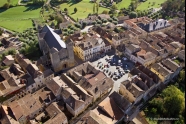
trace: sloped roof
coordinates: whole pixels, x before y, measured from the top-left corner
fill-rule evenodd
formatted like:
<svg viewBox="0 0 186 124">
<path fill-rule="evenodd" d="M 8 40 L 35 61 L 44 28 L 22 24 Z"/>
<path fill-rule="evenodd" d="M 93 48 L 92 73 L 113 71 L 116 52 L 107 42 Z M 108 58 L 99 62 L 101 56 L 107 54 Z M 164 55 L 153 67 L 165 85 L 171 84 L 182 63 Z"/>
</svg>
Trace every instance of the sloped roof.
<svg viewBox="0 0 186 124">
<path fill-rule="evenodd" d="M 28 72 L 32 77 L 32 78 L 36 78 L 40 73 L 41 75 L 41 73 L 38 68 L 35 64 L 29 64 L 26 68 L 26 69 Z"/>
<path fill-rule="evenodd" d="M 58 49 L 58 51 L 63 48 L 66 48 L 66 44 L 65 43 L 61 38 L 61 37 L 53 31 L 55 30 L 51 28 L 47 25 L 45 25 L 42 29 L 40 33 L 45 33 L 45 34 L 43 38 L 46 42 L 51 50 L 52 47 L 53 49 L 53 47 Z"/>
<path fill-rule="evenodd" d="M 98 106 L 100 107 L 98 108 L 102 108 L 100 109 L 107 113 L 110 117 L 116 120 L 120 120 L 124 114 L 122 111 L 117 105 L 112 97 L 108 97 L 102 101 Z"/>
<path fill-rule="evenodd" d="M 175 72 L 180 66 L 175 62 L 170 59 L 167 59 L 163 61 L 162 60 L 162 64 L 168 68 L 172 71 L 174 71 Z"/>
<path fill-rule="evenodd" d="M 93 111 L 91 110 L 81 118 L 76 124 L 107 124 L 105 119 L 104 121 L 103 119 L 98 116 L 100 115 L 98 115 Z"/>
<path fill-rule="evenodd" d="M 114 91 L 109 97 L 113 98 L 114 101 L 118 106 L 119 107 L 123 110 L 125 111 L 131 104 L 130 101 L 129 101 L 123 97 L 121 97 L 123 96 Z"/>
<path fill-rule="evenodd" d="M 21 67 L 25 69 L 26 69 L 26 68 L 30 63 L 31 65 L 31 61 L 24 56 L 25 55 L 20 54 L 16 54 L 15 57 L 15 59 L 20 66 Z"/>
<path fill-rule="evenodd" d="M 61 87 L 66 85 L 66 83 L 62 82 L 64 81 L 59 78 L 61 77 L 54 77 L 51 81 L 47 82 L 46 85 L 53 93 L 55 95 L 57 95 L 59 91 L 59 90 Z"/>
<path fill-rule="evenodd" d="M 83 100 L 79 100 L 81 99 L 76 95 L 71 95 L 66 101 L 67 104 L 75 111 L 81 106 L 85 103 L 84 102 Z"/>
<path fill-rule="evenodd" d="M 50 69 L 48 69 L 43 72 L 44 76 L 44 78 L 45 78 L 53 74 L 53 71 Z"/>
</svg>

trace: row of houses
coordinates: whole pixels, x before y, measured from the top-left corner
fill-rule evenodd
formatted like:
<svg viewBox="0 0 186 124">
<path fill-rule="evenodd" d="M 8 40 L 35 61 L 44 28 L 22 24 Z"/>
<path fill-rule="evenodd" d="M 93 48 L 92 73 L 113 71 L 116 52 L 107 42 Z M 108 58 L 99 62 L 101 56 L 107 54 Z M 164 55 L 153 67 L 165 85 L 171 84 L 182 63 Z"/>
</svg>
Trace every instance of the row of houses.
<svg viewBox="0 0 186 124">
<path fill-rule="evenodd" d="M 159 91 L 160 91 L 166 87 L 171 80 L 178 76 L 179 72 L 183 68 L 170 59 L 166 59 L 162 61 L 163 62 L 153 64 L 150 68 L 146 68 L 146 67 L 142 65 L 137 66 L 137 67 L 132 69 L 130 73 L 131 76 L 125 81 L 121 83 L 120 87 L 119 92 L 115 92 L 115 91 L 107 97 L 100 103 L 98 105 L 95 109 L 91 110 L 80 119 L 77 123 L 80 124 L 92 123 L 105 124 L 121 123 L 140 124 L 148 124 L 148 123 L 142 114 L 141 109 L 143 109 L 146 101 L 147 101 L 151 98 Z"/>
<path fill-rule="evenodd" d="M 20 92 L 16 93 L 18 97 L 13 101 L 9 101 L 6 105 L 2 104 L 1 108 L 4 113 L 3 119 L 5 118 L 9 120 L 5 123 L 11 123 L 10 117 L 15 118 L 11 121 L 16 121 L 22 124 L 26 123 L 30 123 L 34 120 L 39 122 L 43 118 L 50 116 L 50 119 L 45 123 L 63 123 L 67 124 L 68 123 L 66 115 L 63 112 L 64 108 L 73 116 L 77 116 L 86 109 L 89 105 L 94 103 L 97 99 L 102 97 L 105 94 L 109 92 L 112 88 L 114 83 L 112 79 L 109 78 L 103 73 L 98 70 L 97 71 L 89 61 L 83 64 L 71 69 L 65 73 L 59 76 L 54 77 L 50 75 L 46 80 L 50 81 L 45 81 L 43 85 L 41 80 L 37 83 L 33 80 L 32 89 L 36 88 L 37 90 L 30 93 L 28 87 Z M 38 84 L 43 86 L 39 88 Z M 38 79 L 43 79 L 39 74 L 40 78 Z M 61 103 L 59 106 L 55 104 Z M 24 92 L 28 92 L 25 95 Z M 7 113 L 13 113 L 11 115 Z M 33 84 L 37 85 L 36 87 Z"/>
</svg>

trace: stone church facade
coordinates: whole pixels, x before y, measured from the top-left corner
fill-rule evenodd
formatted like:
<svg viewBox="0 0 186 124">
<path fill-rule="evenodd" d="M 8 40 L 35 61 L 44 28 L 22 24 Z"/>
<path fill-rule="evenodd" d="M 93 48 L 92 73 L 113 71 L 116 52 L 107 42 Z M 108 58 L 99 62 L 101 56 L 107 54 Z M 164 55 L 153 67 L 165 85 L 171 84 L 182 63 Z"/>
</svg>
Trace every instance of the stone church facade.
<svg viewBox="0 0 186 124">
<path fill-rule="evenodd" d="M 40 59 L 43 65 L 50 67 L 51 67 L 54 72 L 58 72 L 60 71 L 68 68 L 74 66 L 74 57 L 73 46 L 73 42 L 68 41 L 64 42 L 61 38 L 59 34 L 59 30 L 55 30 L 51 28 L 47 25 L 45 25 L 39 32 L 38 36 L 40 49 L 42 51 L 43 55 Z"/>
</svg>

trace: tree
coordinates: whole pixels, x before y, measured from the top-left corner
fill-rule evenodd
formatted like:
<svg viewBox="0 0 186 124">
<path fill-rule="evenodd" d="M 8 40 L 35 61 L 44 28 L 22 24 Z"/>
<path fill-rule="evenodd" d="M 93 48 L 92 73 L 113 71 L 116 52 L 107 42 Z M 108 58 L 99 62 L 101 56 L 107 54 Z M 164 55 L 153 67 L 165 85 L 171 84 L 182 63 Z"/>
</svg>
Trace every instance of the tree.
<svg viewBox="0 0 186 124">
<path fill-rule="evenodd" d="M 130 6 L 132 11 L 133 11 L 137 8 L 138 2 L 138 0 L 133 0 L 132 2 L 131 0 Z"/>
<path fill-rule="evenodd" d="M 95 2 L 93 5 L 93 15 L 95 12 Z"/>
<path fill-rule="evenodd" d="M 180 114 L 184 111 L 185 107 L 185 106 L 184 102 L 185 104 L 184 94 L 176 87 L 172 85 L 170 86 L 164 90 L 163 89 L 162 95 L 164 99 L 164 102 L 163 107 L 165 108 L 165 112 L 168 116 L 169 114 L 169 117 L 174 117 Z"/>
<path fill-rule="evenodd" d="M 1 28 L 0 31 L 0 37 L 3 33 L 3 30 Z"/>
<path fill-rule="evenodd" d="M 117 11 L 117 7 L 115 3 L 111 6 L 110 10 L 110 14 L 116 15 L 117 13 L 116 9 Z"/>
<path fill-rule="evenodd" d="M 15 55 L 16 54 L 16 50 L 14 49 L 10 49 L 8 52 L 9 55 Z"/>
<path fill-rule="evenodd" d="M 133 11 L 131 13 L 130 11 L 129 18 L 132 18 L 130 19 L 135 18 L 137 17 L 137 13 Z"/>
<path fill-rule="evenodd" d="M 7 9 L 11 6 L 10 5 L 9 3 L 5 3 L 2 8 Z"/>
<path fill-rule="evenodd" d="M 75 6 L 74 11 L 75 14 L 77 12 L 77 8 Z"/>
<path fill-rule="evenodd" d="M 65 13 L 67 11 L 69 10 L 66 8 L 64 8 Z"/>
<path fill-rule="evenodd" d="M 56 22 L 57 20 L 57 25 L 58 25 L 64 21 L 63 17 L 59 15 L 58 14 L 55 18 Z"/>
<path fill-rule="evenodd" d="M 108 14 L 109 12 L 110 11 L 104 10 L 103 10 L 102 14 Z"/>
<path fill-rule="evenodd" d="M 96 2 L 96 11 L 98 15 L 99 8 L 99 4 L 100 3 Z"/>
</svg>

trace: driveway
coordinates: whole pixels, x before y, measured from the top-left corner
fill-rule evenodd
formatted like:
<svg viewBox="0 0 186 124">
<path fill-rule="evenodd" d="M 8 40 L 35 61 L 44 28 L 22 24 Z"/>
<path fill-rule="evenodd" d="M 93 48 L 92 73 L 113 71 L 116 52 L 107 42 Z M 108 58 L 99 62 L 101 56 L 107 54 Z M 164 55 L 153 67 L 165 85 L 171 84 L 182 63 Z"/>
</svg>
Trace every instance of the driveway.
<svg viewBox="0 0 186 124">
<path fill-rule="evenodd" d="M 90 28 L 94 26 L 92 25 L 88 26 L 85 27 L 85 28 L 81 30 L 81 32 L 85 32 L 88 33 L 89 29 Z"/>
</svg>

